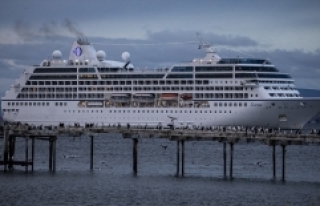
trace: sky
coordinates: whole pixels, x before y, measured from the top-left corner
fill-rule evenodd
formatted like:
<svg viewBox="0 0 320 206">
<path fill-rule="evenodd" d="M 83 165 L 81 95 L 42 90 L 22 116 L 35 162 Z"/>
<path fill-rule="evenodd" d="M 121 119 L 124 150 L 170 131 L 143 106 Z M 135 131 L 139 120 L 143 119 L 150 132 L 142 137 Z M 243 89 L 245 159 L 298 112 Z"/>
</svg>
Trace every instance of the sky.
<svg viewBox="0 0 320 206">
<path fill-rule="evenodd" d="M 204 56 L 204 51 L 198 49 L 199 42 L 195 32 L 199 32 L 205 41 L 212 44 L 216 52 L 222 57 L 267 58 L 283 73 L 288 73 L 296 80 L 295 85 L 300 88 L 320 89 L 320 0 L 270 0 L 266 1 L 246 0 L 235 1 L 227 0 L 220 1 L 210 0 L 163 0 L 159 1 L 145 0 L 92 0 L 88 1 L 74 0 L 57 0 L 53 1 L 37 0 L 0 0 L 0 95 L 6 91 L 28 66 L 38 64 L 45 59 L 50 59 L 53 50 L 60 50 L 66 60 L 72 43 L 80 35 L 86 36 L 97 50 L 104 50 L 107 55 L 107 59 L 120 61 L 122 52 L 126 51 L 130 53 L 130 60 L 135 67 L 152 69 L 166 67 L 176 63 L 184 62 Z"/>
</svg>

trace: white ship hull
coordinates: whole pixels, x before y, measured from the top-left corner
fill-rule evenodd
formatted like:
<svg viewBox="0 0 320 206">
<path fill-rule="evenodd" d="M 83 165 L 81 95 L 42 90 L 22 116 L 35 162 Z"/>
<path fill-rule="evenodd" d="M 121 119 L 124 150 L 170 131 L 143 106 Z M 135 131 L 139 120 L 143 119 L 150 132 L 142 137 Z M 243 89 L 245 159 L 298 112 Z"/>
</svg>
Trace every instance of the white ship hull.
<svg viewBox="0 0 320 206">
<path fill-rule="evenodd" d="M 44 101 L 34 101 L 40 102 L 40 106 L 25 106 L 24 101 L 19 102 L 24 106 L 15 106 L 12 112 L 5 113 L 3 117 L 5 121 L 26 123 L 34 125 L 58 125 L 63 122 L 66 125 L 73 125 L 78 122 L 83 127 L 86 123 L 100 125 L 125 125 L 129 123 L 131 125 L 147 125 L 151 127 L 155 127 L 160 124 L 166 126 L 171 121 L 168 116 L 177 118 L 174 125 L 179 126 L 195 125 L 198 126 L 219 126 L 223 125 L 236 126 L 257 126 L 275 128 L 300 129 L 316 114 L 320 111 L 320 99 L 301 99 L 292 100 L 283 100 L 273 101 L 269 100 L 241 101 L 209 101 L 210 106 L 201 108 L 167 108 L 159 107 L 137 108 L 124 107 L 78 108 L 78 101 L 61 101 L 57 102 L 59 106 L 56 106 L 56 101 L 48 101 L 49 105 Z M 2 101 L 2 108 L 7 104 L 7 101 Z"/>
</svg>

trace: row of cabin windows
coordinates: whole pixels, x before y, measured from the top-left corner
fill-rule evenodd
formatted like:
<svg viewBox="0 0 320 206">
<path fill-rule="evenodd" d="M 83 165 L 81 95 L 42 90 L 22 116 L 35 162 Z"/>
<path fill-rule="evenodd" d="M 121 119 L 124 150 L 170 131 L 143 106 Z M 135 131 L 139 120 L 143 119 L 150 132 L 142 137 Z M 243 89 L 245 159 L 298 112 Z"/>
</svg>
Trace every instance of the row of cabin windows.
<svg viewBox="0 0 320 206">
<path fill-rule="evenodd" d="M 111 89 L 113 88 L 107 87 L 79 87 L 79 89 L 78 89 L 74 87 L 65 88 L 61 87 L 47 87 L 43 88 L 31 87 L 25 87 L 20 91 L 23 93 L 27 93 L 27 92 L 31 93 L 38 92 L 62 92 L 93 91 L 114 91 L 112 90 L 119 91 L 131 91 L 132 89 L 131 87 L 118 87 Z M 248 90 L 248 88 L 247 87 L 235 86 L 236 87 L 228 86 L 215 86 L 217 87 L 212 86 L 202 87 L 196 86 L 195 89 L 197 91 L 205 90 L 212 91 L 235 91 L 233 90 L 238 91 Z M 193 87 L 135 87 L 132 90 L 137 91 L 146 90 L 144 91 L 151 90 L 193 90 Z M 250 90 L 253 90 L 252 86 Z M 286 90 L 288 89 L 284 88 L 282 89 Z M 267 87 L 264 88 L 267 89 Z"/>
<path fill-rule="evenodd" d="M 50 104 L 50 102 L 8 102 L 8 106 L 49 106 Z M 55 102 L 55 106 L 67 106 L 67 102 Z"/>
<path fill-rule="evenodd" d="M 294 93 L 269 93 L 269 96 L 272 97 L 300 97 L 300 94 Z"/>
<path fill-rule="evenodd" d="M 217 79 L 215 78 L 222 79 L 230 79 L 234 77 L 237 78 L 284 78 L 291 79 L 291 76 L 287 74 L 260 73 L 235 73 L 235 75 L 232 73 L 195 73 L 195 76 L 191 73 L 187 74 L 183 73 L 169 73 L 166 78 L 169 79 L 190 79 L 194 78 L 199 79 Z M 67 79 L 72 80 L 72 79 L 76 80 L 77 78 L 82 79 L 98 79 L 98 74 L 80 74 L 78 75 L 52 75 L 48 76 L 40 75 L 34 75 L 30 76 L 29 80 L 52 80 Z M 101 79 L 162 79 L 164 76 L 164 74 L 114 74 L 110 75 L 101 75 Z"/>
<path fill-rule="evenodd" d="M 71 88 L 55 87 L 51 88 L 51 87 L 40 88 L 34 87 L 24 87 L 26 88 L 22 88 L 21 92 L 31 92 L 29 93 L 36 92 L 77 92 L 77 88 L 75 87 Z"/>
<path fill-rule="evenodd" d="M 89 94 L 81 93 L 77 95 L 78 94 L 71 94 L 65 93 L 67 94 L 20 94 L 18 95 L 18 99 L 53 99 L 57 98 L 60 99 L 64 98 L 68 99 L 85 98 L 103 98 L 105 97 L 104 94 L 100 93 L 96 93 L 92 94 L 92 93 Z"/>
<path fill-rule="evenodd" d="M 8 102 L 8 106 L 49 106 L 49 102 Z"/>
<path fill-rule="evenodd" d="M 197 93 L 196 95 L 195 93 L 195 98 L 220 98 L 218 99 L 223 98 L 249 98 L 249 97 L 248 93 Z M 256 97 L 258 97 L 258 94 L 256 94 Z M 252 97 L 253 97 L 252 93 L 251 96 Z"/>
<path fill-rule="evenodd" d="M 285 87 L 271 86 L 265 86 L 264 89 L 269 90 L 296 90 L 296 88 L 292 87 Z"/>
<path fill-rule="evenodd" d="M 109 113 L 171 113 L 169 114 L 176 113 L 193 113 L 192 110 L 140 110 L 142 111 L 138 110 L 109 110 Z M 194 113 L 228 113 L 228 111 L 226 110 L 195 110 Z M 78 113 L 103 113 L 103 110 L 78 110 Z M 64 110 L 64 113 L 76 113 L 76 110 Z M 230 113 L 233 111 L 229 110 L 229 114 Z M 110 118 L 112 118 L 111 116 Z"/>
<path fill-rule="evenodd" d="M 227 83 L 233 84 L 233 82 L 234 81 L 219 81 L 197 80 L 131 80 L 121 80 L 119 81 L 78 81 L 80 82 L 74 81 L 28 81 L 27 80 L 26 85 L 75 85 L 73 86 L 82 85 L 195 85 L 193 84 L 200 85 L 208 85 L 209 83 L 214 84 L 225 84 L 229 84 Z M 291 81 L 261 81 L 255 80 L 256 83 L 267 84 L 290 84 L 293 82 Z M 238 81 L 235 81 L 234 83 L 238 84 Z"/>
<path fill-rule="evenodd" d="M 77 98 L 77 94 L 72 93 L 58 94 L 25 94 L 21 93 L 23 94 L 19 94 L 17 98 L 20 99 L 46 99 L 63 98 L 73 99 Z"/>
<path fill-rule="evenodd" d="M 49 67 L 51 68 L 35 68 L 34 72 L 32 73 L 75 73 L 77 72 L 77 68 L 55 68 Z M 273 72 L 278 72 L 278 71 L 275 67 L 265 66 L 236 66 L 235 69 L 237 71 L 254 71 Z M 195 66 L 195 71 L 201 72 L 216 71 L 232 71 L 234 67 L 228 66 L 197 66 L 196 68 Z M 193 72 L 193 67 L 191 66 L 176 66 L 170 71 L 175 72 Z M 98 72 L 118 72 L 120 68 L 97 68 Z M 94 73 L 96 72 L 95 68 L 78 68 L 78 72 L 81 73 Z M 239 63 L 240 60 L 234 60 L 233 63 Z M 79 62 L 79 65 L 82 65 L 82 62 Z M 164 71 L 168 70 L 167 68 L 162 70 L 164 70 Z M 241 63 L 247 63 L 247 61 L 243 62 Z"/>
<path fill-rule="evenodd" d="M 79 81 L 79 84 L 77 84 L 77 81 L 28 81 L 27 80 L 26 85 L 183 85 L 204 84 L 209 84 L 209 80 L 195 80 L 197 81 L 189 80 L 152 80 L 154 81 L 148 80 L 135 80 L 131 81 L 127 80 L 125 81 Z"/>
<path fill-rule="evenodd" d="M 77 68 L 55 68 L 49 67 L 51 68 L 35 68 L 33 72 L 34 73 L 77 73 Z M 79 73 L 95 72 L 95 69 L 93 68 L 80 68 L 78 69 Z"/>
</svg>

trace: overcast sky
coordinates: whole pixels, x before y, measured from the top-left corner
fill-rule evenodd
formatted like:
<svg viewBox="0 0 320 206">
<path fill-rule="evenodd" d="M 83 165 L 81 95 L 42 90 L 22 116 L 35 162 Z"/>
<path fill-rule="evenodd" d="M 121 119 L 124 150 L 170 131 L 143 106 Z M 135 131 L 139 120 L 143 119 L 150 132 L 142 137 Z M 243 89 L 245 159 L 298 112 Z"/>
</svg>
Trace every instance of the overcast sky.
<svg viewBox="0 0 320 206">
<path fill-rule="evenodd" d="M 88 1 L 72 0 L 37 1 L 33 0 L 0 0 L 0 94 L 8 89 L 13 82 L 28 65 L 39 64 L 42 60 L 50 58 L 52 51 L 57 49 L 62 51 L 64 58 L 68 58 L 68 54 L 73 40 L 80 34 L 85 35 L 91 42 L 97 50 L 105 50 L 108 59 L 121 60 L 121 52 L 130 51 L 132 64 L 138 67 L 149 68 L 162 67 L 204 56 L 203 51 L 198 50 L 196 32 L 200 32 L 204 40 L 211 43 L 221 57 L 245 57 L 268 58 L 283 72 L 289 73 L 295 78 L 297 87 L 306 88 L 320 89 L 320 0 L 270 0 L 266 1 L 246 0 L 239 1 L 227 0 L 220 1 L 208 0 L 163 0 L 159 1 L 143 0 L 109 0 L 92 0 Z"/>
</svg>

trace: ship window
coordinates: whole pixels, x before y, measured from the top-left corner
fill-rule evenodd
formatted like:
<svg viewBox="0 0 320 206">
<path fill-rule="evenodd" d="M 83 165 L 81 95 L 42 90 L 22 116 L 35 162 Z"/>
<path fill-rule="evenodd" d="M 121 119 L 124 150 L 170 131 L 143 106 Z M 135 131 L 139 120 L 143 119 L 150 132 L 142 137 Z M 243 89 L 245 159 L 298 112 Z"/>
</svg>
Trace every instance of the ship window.
<svg viewBox="0 0 320 206">
<path fill-rule="evenodd" d="M 176 66 L 178 67 L 174 67 L 171 71 L 172 72 L 193 72 L 193 67 L 188 67 L 180 66 Z"/>
<path fill-rule="evenodd" d="M 240 66 L 236 66 L 235 69 L 237 71 L 255 71 L 270 72 L 278 72 L 278 70 L 274 67 L 256 67 Z"/>
<path fill-rule="evenodd" d="M 193 78 L 193 75 L 191 74 L 171 74 L 167 75 L 168 80 L 170 78 L 182 79 L 183 77 L 184 79 L 189 78 Z"/>
<path fill-rule="evenodd" d="M 256 73 L 236 73 L 235 76 L 235 78 L 256 78 L 256 76 L 257 78 Z"/>
<path fill-rule="evenodd" d="M 232 71 L 232 67 L 216 67 L 204 66 L 200 66 L 195 68 L 196 72 L 208 72 L 215 71 L 213 72 L 218 71 Z"/>
<path fill-rule="evenodd" d="M 232 78 L 232 73 L 205 73 L 207 74 L 202 73 L 200 74 L 195 74 L 195 78 L 206 78 L 204 79 L 213 78 Z"/>
<path fill-rule="evenodd" d="M 280 114 L 279 117 L 279 121 L 287 121 L 287 116 L 284 114 Z"/>
<path fill-rule="evenodd" d="M 79 74 L 80 73 L 95 72 L 95 69 L 93 68 L 79 68 L 78 72 L 79 70 Z"/>
<path fill-rule="evenodd" d="M 258 77 L 261 78 L 291 78 L 291 76 L 286 74 L 276 74 L 262 73 L 258 73 Z"/>
<path fill-rule="evenodd" d="M 33 106 L 36 106 L 36 102 L 33 102 Z"/>
</svg>

